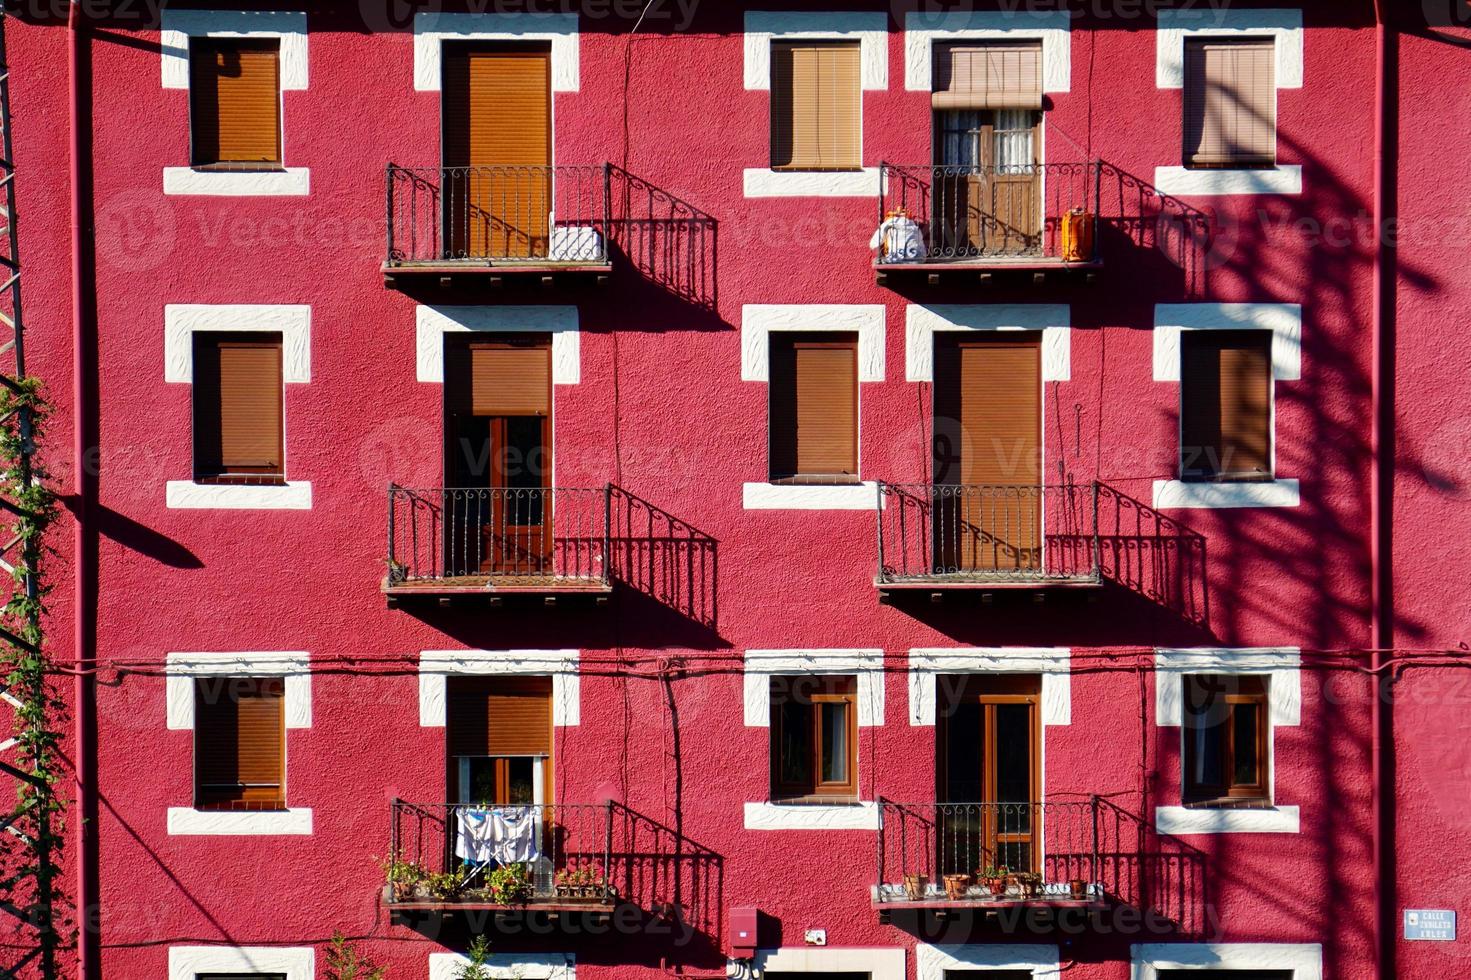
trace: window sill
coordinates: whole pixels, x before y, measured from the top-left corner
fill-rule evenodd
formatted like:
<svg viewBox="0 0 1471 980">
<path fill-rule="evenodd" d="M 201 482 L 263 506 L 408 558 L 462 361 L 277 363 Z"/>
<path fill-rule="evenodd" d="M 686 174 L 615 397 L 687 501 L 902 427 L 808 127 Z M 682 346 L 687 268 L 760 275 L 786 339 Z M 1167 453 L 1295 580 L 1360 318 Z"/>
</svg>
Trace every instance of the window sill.
<svg viewBox="0 0 1471 980">
<path fill-rule="evenodd" d="M 1262 168 L 1190 168 L 1179 166 L 1156 168 L 1154 182 L 1157 189 L 1163 193 L 1190 196 L 1269 194 L 1297 195 L 1302 193 L 1302 168 L 1298 165 L 1279 165 L 1274 167 Z"/>
<path fill-rule="evenodd" d="M 1209 482 L 1175 480 L 1154 480 L 1153 489 L 1153 508 L 1158 509 L 1218 509 L 1243 508 L 1297 507 L 1300 502 L 1299 481 L 1295 479 L 1259 480 L 1232 482 L 1213 481 Z"/>
<path fill-rule="evenodd" d="M 744 806 L 744 827 L 748 830 L 878 830 L 879 812 L 876 803 L 860 801 L 846 802 L 802 803 L 773 801 L 769 802 L 747 802 Z"/>
<path fill-rule="evenodd" d="M 310 510 L 312 505 L 312 486 L 310 482 L 292 481 L 279 485 L 201 483 L 193 481 L 169 481 L 166 485 L 166 506 L 171 509 L 276 510 Z"/>
<path fill-rule="evenodd" d="M 748 510 L 875 510 L 878 505 L 877 483 L 861 481 L 841 484 L 745 483 L 743 489 L 743 509 Z"/>
<path fill-rule="evenodd" d="M 202 810 L 190 807 L 170 807 L 167 813 L 167 834 L 183 836 L 241 836 L 308 835 L 313 833 L 312 810 L 307 807 L 273 811 L 234 811 Z"/>
<path fill-rule="evenodd" d="M 275 170 L 255 170 L 225 169 L 214 167 L 166 167 L 163 171 L 163 190 L 166 195 L 233 196 L 305 196 L 310 190 L 309 168 L 287 168 Z"/>
<path fill-rule="evenodd" d="M 1216 808 L 1191 805 L 1159 807 L 1155 810 L 1156 830 L 1161 833 L 1178 835 L 1197 834 L 1251 833 L 1299 833 L 1299 808 L 1295 806 L 1240 806 Z"/>
<path fill-rule="evenodd" d="M 857 170 L 818 171 L 777 170 L 769 168 L 749 168 L 744 171 L 744 197 L 750 198 L 793 197 L 875 197 L 879 191 L 880 172 L 878 168 L 865 168 Z"/>
</svg>

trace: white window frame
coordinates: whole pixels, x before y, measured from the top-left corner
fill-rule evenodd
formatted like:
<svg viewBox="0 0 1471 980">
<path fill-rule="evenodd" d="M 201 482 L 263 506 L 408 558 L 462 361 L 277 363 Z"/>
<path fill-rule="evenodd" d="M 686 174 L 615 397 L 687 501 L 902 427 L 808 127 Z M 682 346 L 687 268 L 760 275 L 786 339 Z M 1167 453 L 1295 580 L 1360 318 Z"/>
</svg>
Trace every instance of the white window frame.
<svg viewBox="0 0 1471 980">
<path fill-rule="evenodd" d="M 580 323 L 578 306 L 452 306 L 418 305 L 416 309 L 416 373 L 418 382 L 444 384 L 444 336 L 449 333 L 545 333 L 551 336 L 552 382 L 554 386 L 580 384 Z"/>
<path fill-rule="evenodd" d="M 854 748 L 854 764 L 862 774 L 861 729 L 883 726 L 885 715 L 885 658 L 883 649 L 831 648 L 747 650 L 744 658 L 743 685 L 743 721 L 746 728 L 770 728 L 771 680 L 774 676 L 808 676 L 853 675 L 855 679 L 857 724 L 861 734 Z M 763 800 L 744 803 L 744 827 L 749 830 L 877 830 L 879 814 L 876 802 L 817 804 L 787 804 Z M 764 744 L 762 758 L 769 764 L 769 745 Z"/>
<path fill-rule="evenodd" d="M 306 305 L 218 304 L 166 304 L 164 320 L 164 382 L 193 385 L 193 334 L 200 332 L 235 332 L 280 333 L 282 342 L 283 423 L 283 469 L 288 469 L 290 423 L 285 408 L 285 385 L 311 382 L 311 307 Z M 281 486 L 197 483 L 192 479 L 165 482 L 166 507 L 170 509 L 276 510 L 309 510 L 312 505 L 312 483 L 288 480 Z M 191 414 L 191 467 L 194 456 L 192 418 Z"/>
<path fill-rule="evenodd" d="M 1131 945 L 1132 980 L 1158 980 L 1160 970 L 1219 970 L 1292 971 L 1293 980 L 1323 980 L 1322 945 L 1314 943 L 1295 944 L 1287 943 L 1157 943 Z"/>
<path fill-rule="evenodd" d="M 1187 9 L 1158 11 L 1157 36 L 1156 84 L 1159 89 L 1183 89 L 1186 40 L 1216 38 L 1268 38 L 1274 42 L 1274 78 L 1276 90 L 1303 88 L 1303 19 L 1301 9 L 1245 9 L 1200 5 Z M 1302 166 L 1278 164 L 1271 168 L 1194 169 L 1179 165 L 1156 167 L 1154 184 L 1163 193 L 1187 196 L 1210 196 L 1248 194 L 1298 195 L 1302 192 Z"/>
<path fill-rule="evenodd" d="M 858 397 L 857 402 L 858 421 L 856 434 L 860 477 L 862 472 L 862 439 L 863 385 L 885 380 L 886 307 L 878 305 L 788 304 L 749 304 L 742 307 L 741 340 L 741 376 L 744 381 L 770 384 L 770 335 L 775 332 L 840 332 L 857 334 Z M 877 483 L 860 481 L 851 484 L 831 485 L 807 485 L 766 481 L 746 482 L 743 486 L 743 510 L 872 510 L 878 507 Z"/>
<path fill-rule="evenodd" d="M 860 973 L 869 975 L 870 980 L 907 980 L 907 953 L 902 947 L 785 947 L 759 950 L 750 965 L 734 960 L 729 961 L 728 975 L 732 977 L 763 976 L 768 972 L 805 973 L 820 976 L 825 973 Z"/>
<path fill-rule="evenodd" d="M 771 51 L 775 42 L 813 40 L 858 42 L 860 46 L 860 92 L 885 91 L 889 88 L 888 66 L 889 16 L 887 12 L 849 11 L 752 11 L 744 14 L 744 81 L 746 91 L 771 91 Z M 864 167 L 855 171 L 834 172 L 816 171 L 780 171 L 772 169 L 768 160 L 766 166 L 745 169 L 743 179 L 745 198 L 800 197 L 870 197 L 879 192 L 879 167 Z M 863 144 L 863 125 L 860 117 L 860 148 Z"/>
<path fill-rule="evenodd" d="M 195 679 L 201 677 L 234 678 L 282 677 L 284 726 L 287 731 L 308 729 L 312 727 L 310 654 L 302 651 L 232 652 L 169 652 L 166 657 L 166 728 L 171 731 L 195 731 Z M 226 811 L 200 810 L 191 806 L 167 808 L 167 833 L 171 835 L 224 836 L 306 835 L 312 834 L 312 809 L 289 807 L 282 811 Z M 283 782 L 289 779 L 289 744 L 283 747 Z M 190 793 L 194 786 L 194 768 L 190 766 Z"/>
<path fill-rule="evenodd" d="M 311 947 L 239 947 L 212 945 L 208 946 L 170 946 L 168 953 L 168 980 L 196 980 L 199 974 L 221 973 L 226 974 L 254 973 L 267 974 L 284 974 L 287 980 L 315 980 L 315 950 Z"/>
<path fill-rule="evenodd" d="M 553 725 L 559 727 L 573 727 L 580 724 L 580 649 L 535 650 L 518 649 L 501 651 L 479 650 L 426 650 L 419 653 L 419 715 L 421 728 L 444 728 L 447 723 L 447 679 L 451 676 L 549 676 L 552 680 Z"/>
<path fill-rule="evenodd" d="M 933 382 L 933 339 L 936 332 L 1031 331 L 1042 334 L 1041 370 L 1043 382 L 1070 381 L 1070 306 L 1066 304 L 909 304 L 906 309 L 906 380 L 910 382 Z"/>
<path fill-rule="evenodd" d="M 959 41 L 1040 41 L 1042 48 L 1043 93 L 1064 93 L 1070 91 L 1071 68 L 1070 49 L 1071 12 L 1066 10 L 1040 10 L 1024 9 L 979 11 L 958 7 L 950 11 L 938 8 L 908 12 L 905 18 L 905 85 L 909 92 L 931 92 L 933 82 L 933 53 L 935 44 Z"/>
<path fill-rule="evenodd" d="M 947 980 L 947 970 L 979 971 L 983 972 L 1029 970 L 1034 980 L 1058 980 L 1062 976 L 1058 946 L 1043 944 L 930 944 L 921 942 L 915 945 L 916 980 Z"/>
<path fill-rule="evenodd" d="M 1301 651 L 1294 647 L 1214 648 L 1158 648 L 1155 652 L 1155 721 L 1160 728 L 1175 727 L 1180 728 L 1180 785 L 1183 790 L 1184 743 L 1188 735 L 1184 725 L 1184 678 L 1191 675 L 1259 676 L 1266 679 L 1268 699 L 1267 784 L 1271 806 L 1263 808 L 1232 808 L 1169 806 L 1155 807 L 1155 822 L 1158 832 L 1175 835 L 1237 833 L 1299 833 L 1300 813 L 1299 806 L 1276 803 L 1275 778 L 1278 767 L 1277 729 L 1301 725 Z"/>
<path fill-rule="evenodd" d="M 191 166 L 163 168 L 163 190 L 166 195 L 245 196 L 301 196 L 310 193 L 309 167 L 284 167 L 287 157 L 285 91 L 305 91 L 308 87 L 308 49 L 307 16 L 304 11 L 206 10 L 165 7 L 162 12 L 160 44 L 162 88 L 189 90 L 189 51 L 191 38 L 201 37 L 278 39 L 280 46 L 280 104 L 281 154 L 284 169 L 277 171 L 238 171 L 197 169 Z M 189 105 L 192 142 L 192 100 Z"/>
<path fill-rule="evenodd" d="M 442 54 L 444 41 L 480 41 L 503 42 L 546 41 L 551 45 L 551 91 L 555 93 L 580 91 L 580 43 L 579 16 L 575 13 L 545 13 L 528 11 L 463 13 L 462 12 L 416 12 L 413 23 L 414 39 L 414 89 L 421 92 L 440 91 L 442 87 Z"/>
<path fill-rule="evenodd" d="M 541 954 L 525 952 L 510 953 L 492 953 L 484 966 L 492 980 L 576 980 L 575 956 L 571 953 L 551 953 Z M 428 980 L 455 980 L 460 976 L 462 968 L 470 964 L 469 958 L 457 953 L 431 953 L 428 958 Z"/>
<path fill-rule="evenodd" d="M 1274 477 L 1273 481 L 1187 481 L 1177 478 L 1153 481 L 1153 508 L 1158 509 L 1221 509 L 1255 507 L 1297 507 L 1301 501 L 1299 479 L 1277 477 L 1276 386 L 1279 382 L 1297 381 L 1301 378 L 1302 308 L 1300 304 L 1276 303 L 1192 303 L 1156 305 L 1153 335 L 1153 380 L 1180 385 L 1177 404 L 1176 473 L 1180 464 L 1181 427 L 1183 423 L 1182 334 L 1189 330 L 1265 330 L 1271 335 L 1272 405 L 1269 421 L 1270 458 Z"/>
</svg>

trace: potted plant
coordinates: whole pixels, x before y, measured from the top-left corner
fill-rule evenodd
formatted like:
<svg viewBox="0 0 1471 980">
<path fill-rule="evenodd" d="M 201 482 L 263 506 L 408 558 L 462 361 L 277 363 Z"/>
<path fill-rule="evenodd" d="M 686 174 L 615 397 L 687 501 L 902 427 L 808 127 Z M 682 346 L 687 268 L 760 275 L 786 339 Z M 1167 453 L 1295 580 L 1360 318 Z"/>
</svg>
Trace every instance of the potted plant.
<svg viewBox="0 0 1471 980">
<path fill-rule="evenodd" d="M 999 896 L 1005 893 L 1008 870 L 1006 866 L 988 866 L 977 871 L 976 876 L 988 893 L 993 896 Z"/>
<path fill-rule="evenodd" d="M 1042 879 L 1040 875 L 1032 872 L 1021 872 L 1010 875 L 1008 881 L 1014 883 L 1018 897 L 1031 899 L 1038 897 L 1042 890 Z M 1012 889 L 1009 883 L 1008 892 Z"/>
<path fill-rule="evenodd" d="M 425 878 L 424 883 L 430 897 L 438 901 L 448 901 L 459 898 L 465 883 L 463 871 L 458 867 L 445 872 L 428 874 Z"/>
<path fill-rule="evenodd" d="M 919 874 L 905 874 L 903 878 L 903 887 L 906 897 L 913 902 L 923 899 L 928 883 L 928 876 Z"/>
<path fill-rule="evenodd" d="M 963 899 L 970 884 L 970 876 L 966 874 L 948 874 L 943 876 L 943 884 L 946 896 L 950 901 L 957 901 Z"/>
<path fill-rule="evenodd" d="M 532 882 L 526 865 L 519 863 L 500 865 L 488 874 L 487 887 L 492 903 L 499 905 L 512 905 L 525 904 L 532 896 Z"/>
<path fill-rule="evenodd" d="M 430 897 L 426 882 L 429 875 L 426 869 L 415 862 L 400 860 L 388 860 L 383 862 L 383 868 L 393 901 L 423 900 Z"/>
<path fill-rule="evenodd" d="M 1087 900 L 1089 888 L 1087 881 L 1081 878 L 1073 878 L 1068 881 L 1070 897 L 1075 900 Z"/>
<path fill-rule="evenodd" d="M 554 881 L 557 897 L 567 899 L 597 899 L 603 896 L 605 889 L 605 882 L 601 869 L 594 865 L 575 869 L 565 868 L 557 872 Z"/>
</svg>

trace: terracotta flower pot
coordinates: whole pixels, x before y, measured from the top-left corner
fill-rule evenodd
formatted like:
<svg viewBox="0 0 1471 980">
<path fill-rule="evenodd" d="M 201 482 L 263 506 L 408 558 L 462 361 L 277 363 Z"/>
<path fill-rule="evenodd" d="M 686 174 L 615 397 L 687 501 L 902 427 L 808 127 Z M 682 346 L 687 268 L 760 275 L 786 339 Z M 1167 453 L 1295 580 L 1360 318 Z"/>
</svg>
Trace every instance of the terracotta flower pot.
<svg viewBox="0 0 1471 980">
<path fill-rule="evenodd" d="M 913 901 L 923 899 L 928 881 L 927 876 L 923 875 L 912 874 L 903 876 L 903 887 L 907 898 Z"/>
<path fill-rule="evenodd" d="M 970 883 L 970 876 L 963 874 L 944 875 L 943 881 L 945 893 L 948 899 L 955 901 L 963 899 Z"/>
<path fill-rule="evenodd" d="M 1085 880 L 1078 878 L 1074 878 L 1069 881 L 1070 896 L 1075 900 L 1085 900 L 1088 896 L 1088 885 Z"/>
</svg>

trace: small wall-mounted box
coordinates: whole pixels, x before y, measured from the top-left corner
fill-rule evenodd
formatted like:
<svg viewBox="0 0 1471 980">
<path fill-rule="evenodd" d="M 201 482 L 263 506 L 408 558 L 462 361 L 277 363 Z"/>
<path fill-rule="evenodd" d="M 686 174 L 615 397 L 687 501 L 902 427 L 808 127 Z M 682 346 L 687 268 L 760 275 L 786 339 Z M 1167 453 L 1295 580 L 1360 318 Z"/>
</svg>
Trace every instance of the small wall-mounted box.
<svg viewBox="0 0 1471 980">
<path fill-rule="evenodd" d="M 758 948 L 758 925 L 759 911 L 753 907 L 732 908 L 730 915 L 731 954 L 733 959 L 754 959 Z"/>
</svg>

